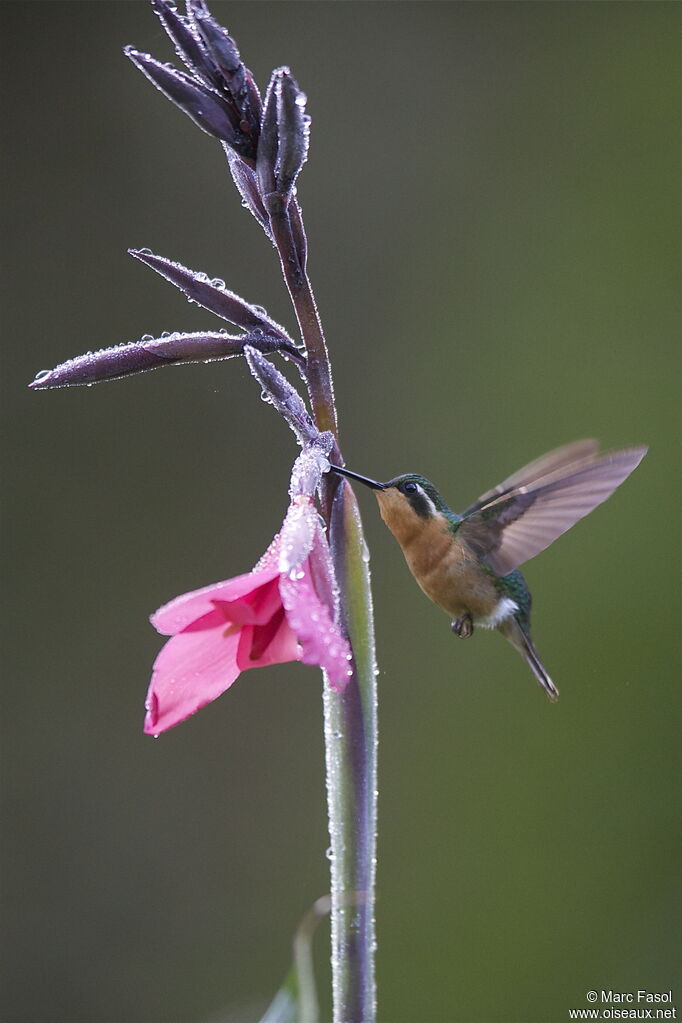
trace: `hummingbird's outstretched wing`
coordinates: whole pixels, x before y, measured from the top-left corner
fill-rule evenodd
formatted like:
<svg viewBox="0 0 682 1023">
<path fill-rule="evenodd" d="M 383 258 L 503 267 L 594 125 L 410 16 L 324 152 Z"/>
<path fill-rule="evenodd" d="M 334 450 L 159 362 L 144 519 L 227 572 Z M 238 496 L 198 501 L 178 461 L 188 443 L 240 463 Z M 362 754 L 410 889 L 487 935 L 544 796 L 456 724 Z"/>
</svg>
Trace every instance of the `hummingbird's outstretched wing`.
<svg viewBox="0 0 682 1023">
<path fill-rule="evenodd" d="M 533 461 L 507 478 L 497 486 L 479 497 L 475 503 L 462 513 L 463 517 L 467 517 L 488 504 L 494 499 L 508 493 L 516 488 L 523 486 L 528 486 L 543 477 L 575 462 L 581 461 L 588 457 L 597 455 L 598 449 L 598 441 L 591 439 L 583 439 L 557 448 Z"/>
<path fill-rule="evenodd" d="M 640 462 L 648 450 L 645 446 L 599 455 L 595 453 L 564 463 L 529 483 L 518 485 L 494 497 L 485 504 L 476 506 L 465 515 L 457 530 L 498 575 L 505 575 L 546 548 L 558 537 L 610 496 Z"/>
</svg>

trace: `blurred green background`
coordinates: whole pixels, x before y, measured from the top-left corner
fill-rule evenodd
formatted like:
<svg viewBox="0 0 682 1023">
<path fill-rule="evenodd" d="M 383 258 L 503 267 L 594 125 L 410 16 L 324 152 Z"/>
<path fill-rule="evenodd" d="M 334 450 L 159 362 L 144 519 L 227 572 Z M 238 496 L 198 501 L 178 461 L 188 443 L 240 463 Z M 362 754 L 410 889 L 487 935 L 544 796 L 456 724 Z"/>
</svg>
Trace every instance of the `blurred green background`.
<svg viewBox="0 0 682 1023">
<path fill-rule="evenodd" d="M 526 568 L 535 597 L 534 638 L 563 698 L 551 707 L 518 656 L 495 634 L 460 643 L 414 584 L 368 493 L 360 493 L 372 559 L 380 674 L 379 1004 L 382 1023 L 554 1023 L 585 1003 L 589 988 L 672 990 L 680 1006 L 679 512 L 674 438 L 679 417 L 679 80 L 680 5 L 663 3 L 235 3 L 213 5 L 263 85 L 274 65 L 289 63 L 308 95 L 313 124 L 310 160 L 300 180 L 313 281 L 333 356 L 345 455 L 353 469 L 381 478 L 409 470 L 429 475 L 458 509 L 539 453 L 577 437 L 596 436 L 608 447 L 647 442 L 651 453 L 617 496 Z M 281 522 L 295 444 L 238 362 L 169 370 L 97 387 L 35 394 L 25 389 L 35 372 L 85 350 L 174 329 L 216 328 L 217 322 L 125 254 L 140 245 L 214 275 L 294 329 L 274 253 L 235 195 L 221 151 L 157 93 L 120 55 L 125 42 L 172 58 L 158 21 L 145 3 L 3 3 L 5 151 L 4 572 L 4 1015 L 8 1023 L 217 1023 L 256 1020 L 287 969 L 290 937 L 301 914 L 329 886 L 319 674 L 293 664 L 247 674 L 217 703 L 156 742 L 142 735 L 143 697 L 159 641 L 147 614 L 178 593 L 249 569 Z M 323 923 L 317 949 L 323 989 L 328 932 Z"/>
</svg>

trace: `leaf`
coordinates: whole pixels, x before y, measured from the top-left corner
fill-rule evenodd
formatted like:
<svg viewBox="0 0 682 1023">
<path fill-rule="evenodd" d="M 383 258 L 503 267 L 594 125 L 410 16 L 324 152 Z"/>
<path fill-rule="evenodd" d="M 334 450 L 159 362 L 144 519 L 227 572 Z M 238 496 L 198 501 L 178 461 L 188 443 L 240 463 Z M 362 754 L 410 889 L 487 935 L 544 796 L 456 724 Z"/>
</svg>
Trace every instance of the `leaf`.
<svg viewBox="0 0 682 1023">
<path fill-rule="evenodd" d="M 312 941 L 319 922 L 330 910 L 330 896 L 324 896 L 316 901 L 299 925 L 293 941 L 293 963 L 281 987 L 259 1023 L 319 1023 L 319 1009 L 315 981 L 312 954 Z"/>
</svg>

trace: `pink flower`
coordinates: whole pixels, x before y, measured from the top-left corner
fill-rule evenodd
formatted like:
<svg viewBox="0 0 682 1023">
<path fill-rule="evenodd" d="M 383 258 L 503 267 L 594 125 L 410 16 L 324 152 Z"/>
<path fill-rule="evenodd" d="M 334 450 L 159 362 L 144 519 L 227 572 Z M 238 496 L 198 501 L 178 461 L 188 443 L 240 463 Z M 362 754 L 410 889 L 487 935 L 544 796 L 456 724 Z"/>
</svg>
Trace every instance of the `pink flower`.
<svg viewBox="0 0 682 1023">
<path fill-rule="evenodd" d="M 311 496 L 299 494 L 293 498 L 281 530 L 252 572 L 179 596 L 155 612 L 150 621 L 161 634 L 172 636 L 156 658 L 146 701 L 145 733 L 156 735 L 176 725 L 227 690 L 243 670 L 296 660 L 322 667 L 331 686 L 340 692 L 349 680 L 351 654 L 347 640 L 335 622 L 335 594 L 331 558 L 327 541 Z"/>
</svg>

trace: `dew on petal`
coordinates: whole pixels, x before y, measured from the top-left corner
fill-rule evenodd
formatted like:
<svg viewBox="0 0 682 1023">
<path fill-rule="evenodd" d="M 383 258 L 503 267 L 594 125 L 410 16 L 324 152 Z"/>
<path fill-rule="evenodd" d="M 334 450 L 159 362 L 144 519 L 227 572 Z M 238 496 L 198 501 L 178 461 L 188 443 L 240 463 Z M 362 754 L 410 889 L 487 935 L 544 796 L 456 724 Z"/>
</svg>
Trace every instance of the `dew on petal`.
<svg viewBox="0 0 682 1023">
<path fill-rule="evenodd" d="M 306 444 L 296 460 L 292 469 L 290 487 L 290 494 L 293 499 L 297 495 L 313 495 L 319 486 L 323 474 L 328 471 L 329 465 L 327 457 L 331 449 L 332 440 L 331 435 L 321 434 L 315 444 Z"/>
<path fill-rule="evenodd" d="M 316 522 L 316 512 L 311 499 L 303 499 L 293 500 L 289 508 L 282 527 L 281 536 L 281 547 L 279 557 L 279 569 L 281 573 L 286 574 L 293 580 L 302 579 L 305 573 L 302 567 L 311 552 L 315 536 Z"/>
</svg>

